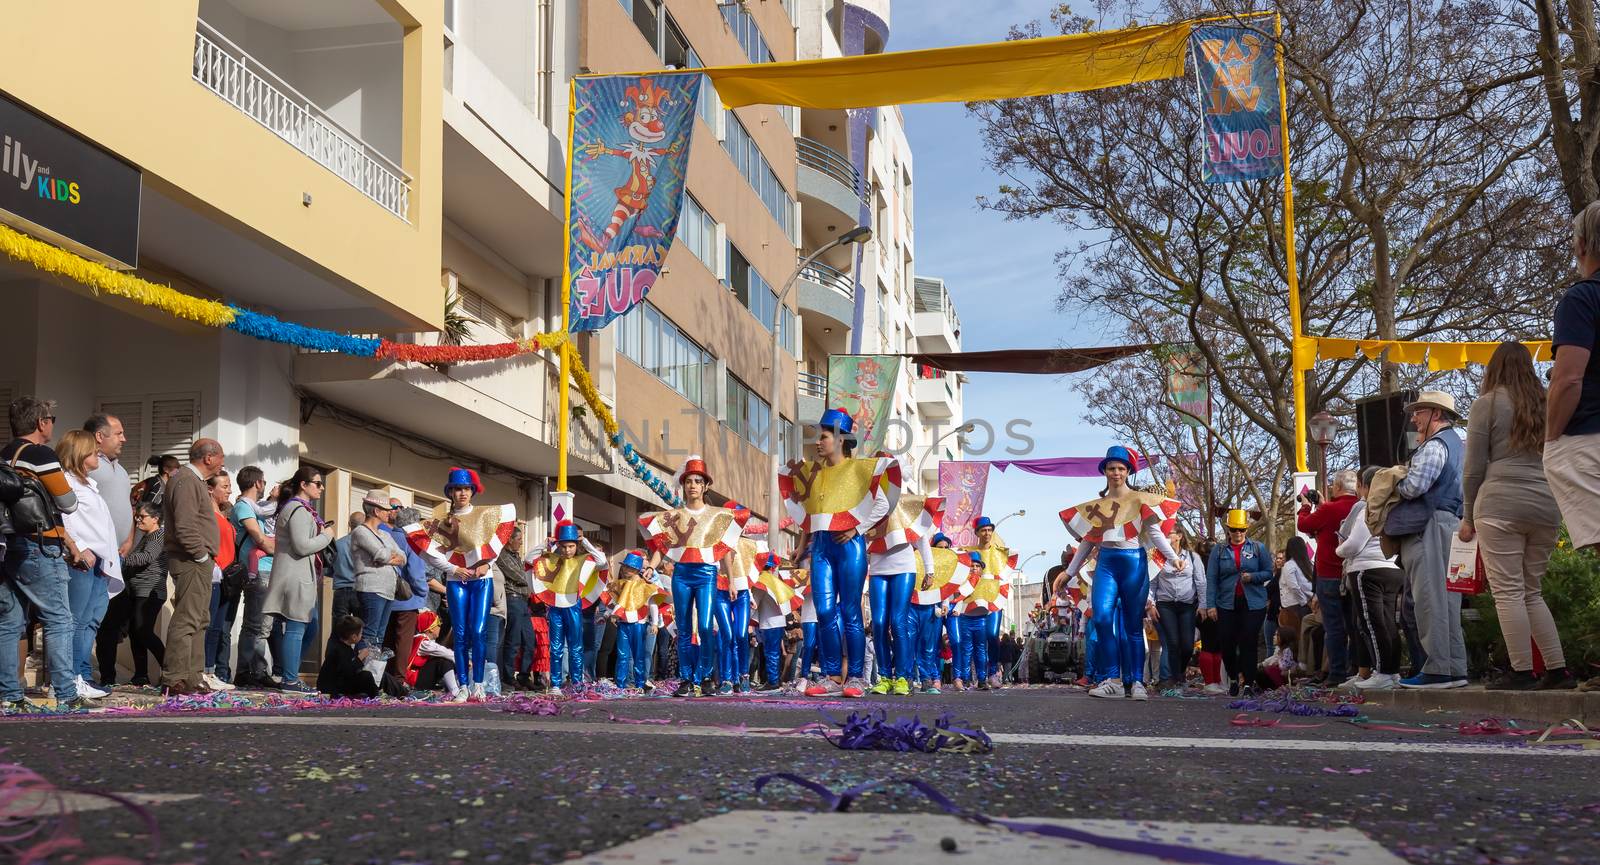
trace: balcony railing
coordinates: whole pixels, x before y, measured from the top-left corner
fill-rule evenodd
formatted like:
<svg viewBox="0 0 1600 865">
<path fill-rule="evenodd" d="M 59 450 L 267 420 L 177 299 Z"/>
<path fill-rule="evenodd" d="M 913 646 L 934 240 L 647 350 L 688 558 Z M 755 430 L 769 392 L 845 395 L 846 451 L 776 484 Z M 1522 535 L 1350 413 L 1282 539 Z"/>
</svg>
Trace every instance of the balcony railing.
<svg viewBox="0 0 1600 865">
<path fill-rule="evenodd" d="M 823 400 L 827 399 L 828 380 L 826 376 L 800 371 L 797 375 L 797 390 L 799 395 Z"/>
<path fill-rule="evenodd" d="M 193 79 L 332 172 L 396 216 L 408 221 L 410 176 L 381 153 L 346 130 L 292 86 L 204 21 L 197 21 L 192 74 Z"/>
<path fill-rule="evenodd" d="M 853 301 L 855 292 L 854 280 L 848 275 L 830 266 L 819 261 L 815 261 L 800 268 L 800 277 L 832 289 Z"/>
<path fill-rule="evenodd" d="M 845 156 L 829 146 L 808 138 L 798 137 L 795 140 L 799 164 L 816 170 L 836 180 L 850 189 L 858 198 L 862 197 L 863 191 L 860 173 Z"/>
</svg>

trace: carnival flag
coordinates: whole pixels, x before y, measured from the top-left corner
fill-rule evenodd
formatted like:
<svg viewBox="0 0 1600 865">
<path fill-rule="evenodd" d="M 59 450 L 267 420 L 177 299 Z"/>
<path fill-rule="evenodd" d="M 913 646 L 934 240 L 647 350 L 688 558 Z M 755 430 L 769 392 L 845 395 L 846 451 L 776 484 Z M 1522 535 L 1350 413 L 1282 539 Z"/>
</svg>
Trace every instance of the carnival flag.
<svg viewBox="0 0 1600 865">
<path fill-rule="evenodd" d="M 567 262 L 571 306 L 569 330 L 575 332 L 598 330 L 642 301 L 661 273 L 679 218 L 701 74 L 652 74 L 574 78 L 568 143 Z"/>
<path fill-rule="evenodd" d="M 946 503 L 941 528 L 957 548 L 976 545 L 977 541 L 970 524 L 982 511 L 990 465 L 987 461 L 966 462 L 952 461 L 941 461 L 939 465 L 939 490 Z"/>
<path fill-rule="evenodd" d="M 1208 184 L 1272 178 L 1284 172 L 1279 83 L 1274 42 L 1268 36 L 1244 27 L 1221 25 L 1193 26 L 1190 41 L 1202 110 L 1204 142 L 1203 178 Z"/>
<path fill-rule="evenodd" d="M 1191 344 L 1165 356 L 1167 373 L 1166 386 L 1169 399 L 1181 410 L 1180 417 L 1183 422 L 1193 427 L 1203 427 L 1210 418 L 1210 397 L 1203 356 Z"/>
<path fill-rule="evenodd" d="M 857 440 L 857 451 L 864 454 L 873 454 L 883 448 L 897 384 L 899 380 L 903 358 L 889 355 L 831 355 L 829 361 L 827 408 L 842 408 L 853 418 Z"/>
</svg>

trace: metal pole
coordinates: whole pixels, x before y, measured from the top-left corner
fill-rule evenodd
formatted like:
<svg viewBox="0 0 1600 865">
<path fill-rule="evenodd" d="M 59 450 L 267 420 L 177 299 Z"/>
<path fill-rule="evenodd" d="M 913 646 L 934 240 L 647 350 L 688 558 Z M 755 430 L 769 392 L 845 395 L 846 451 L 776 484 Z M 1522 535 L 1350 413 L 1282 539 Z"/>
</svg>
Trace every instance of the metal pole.
<svg viewBox="0 0 1600 865">
<path fill-rule="evenodd" d="M 1276 60 L 1279 87 L 1281 142 L 1284 172 L 1284 236 L 1286 248 L 1286 266 L 1291 324 L 1291 362 L 1295 418 L 1294 429 L 1296 471 L 1305 472 L 1307 459 L 1307 431 L 1305 378 L 1311 366 L 1302 359 L 1303 327 L 1298 279 L 1294 227 L 1294 209 L 1293 186 L 1290 158 L 1290 142 L 1287 109 L 1287 93 L 1282 42 L 1282 14 L 1275 14 Z"/>
<path fill-rule="evenodd" d="M 565 222 L 563 237 L 563 275 L 559 290 L 561 294 L 561 330 L 568 338 L 560 347 L 560 357 L 558 407 L 558 463 L 557 492 L 566 492 L 568 487 L 568 455 L 570 435 L 569 424 L 569 389 L 571 338 L 570 330 L 571 234 L 573 211 L 573 178 L 572 151 L 576 106 L 576 82 L 569 82 L 568 123 L 565 158 L 565 186 L 564 190 Z"/>
</svg>

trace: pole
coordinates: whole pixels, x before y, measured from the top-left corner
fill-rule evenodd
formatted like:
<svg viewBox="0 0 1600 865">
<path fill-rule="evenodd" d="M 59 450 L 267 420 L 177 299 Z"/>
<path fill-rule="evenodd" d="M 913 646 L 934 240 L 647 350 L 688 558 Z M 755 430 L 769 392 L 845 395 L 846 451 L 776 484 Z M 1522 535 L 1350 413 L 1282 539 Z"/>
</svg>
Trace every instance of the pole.
<svg viewBox="0 0 1600 865">
<path fill-rule="evenodd" d="M 570 339 L 571 233 L 573 221 L 573 167 L 572 162 L 576 107 L 576 80 L 569 82 L 568 131 L 566 146 L 565 186 L 564 193 L 565 218 L 563 238 L 563 275 L 559 289 L 561 293 L 561 328 L 569 338 L 560 345 L 558 411 L 558 465 L 557 492 L 566 492 L 568 488 L 568 464 L 570 407 L 569 402 L 570 352 L 572 348 Z"/>
<path fill-rule="evenodd" d="M 1310 372 L 1309 365 L 1303 363 L 1300 343 L 1303 336 L 1303 327 L 1295 245 L 1293 184 L 1290 160 L 1290 143 L 1284 56 L 1282 41 L 1282 24 L 1281 13 L 1275 13 L 1276 59 L 1280 109 L 1281 143 L 1284 172 L 1284 231 L 1291 326 L 1291 361 L 1293 384 L 1295 469 L 1303 473 L 1307 468 L 1306 374 Z"/>
</svg>

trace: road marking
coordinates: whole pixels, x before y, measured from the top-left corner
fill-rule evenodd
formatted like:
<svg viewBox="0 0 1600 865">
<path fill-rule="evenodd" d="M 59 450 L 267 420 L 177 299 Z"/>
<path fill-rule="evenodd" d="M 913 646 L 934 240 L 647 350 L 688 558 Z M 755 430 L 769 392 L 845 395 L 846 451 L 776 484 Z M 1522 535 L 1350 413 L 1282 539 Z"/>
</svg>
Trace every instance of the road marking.
<svg viewBox="0 0 1600 865">
<path fill-rule="evenodd" d="M 1323 740 L 1267 738 L 1164 737 L 1005 733 L 990 733 L 995 744 L 1009 745 L 1224 750 L 1306 751 L 1459 755 L 1481 757 L 1543 757 L 1600 758 L 1600 749 L 1535 748 L 1509 744 L 1477 744 L 1411 741 Z M 177 717 L 118 716 L 98 716 L 80 723 L 366 727 L 495 730 L 525 732 L 721 737 L 749 737 L 798 739 L 810 737 L 701 726 L 621 725 L 592 722 L 567 722 L 538 719 L 377 717 L 342 717 L 323 715 L 228 715 Z"/>
<path fill-rule="evenodd" d="M 956 854 L 969 861 L 1047 862 L 1062 865 L 1149 865 L 1157 860 L 1149 856 L 1112 850 L 1090 844 L 977 826 L 949 815 L 917 813 L 824 813 L 734 811 L 656 833 L 579 859 L 581 865 L 644 865 L 691 862 L 700 865 L 785 861 L 847 865 L 864 861 L 879 865 L 922 865 Z M 1403 861 L 1355 828 L 1325 829 L 1237 824 L 1154 822 L 1079 819 L 1015 818 L 1026 822 L 1058 825 L 1113 838 L 1163 843 L 1298 865 L 1348 865 L 1354 861 L 1374 865 L 1403 865 Z M 940 849 L 945 838 L 955 842 L 955 850 L 947 853 Z"/>
</svg>

